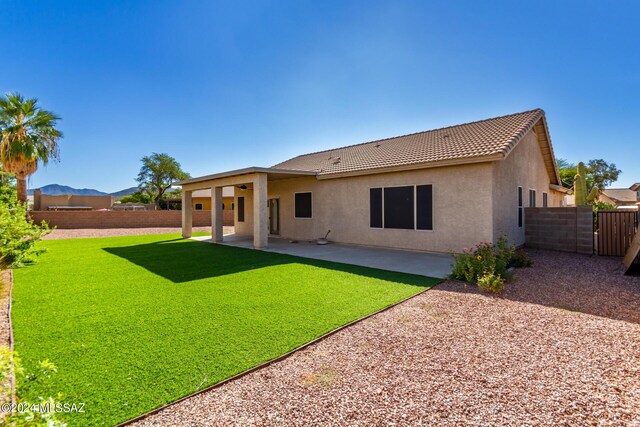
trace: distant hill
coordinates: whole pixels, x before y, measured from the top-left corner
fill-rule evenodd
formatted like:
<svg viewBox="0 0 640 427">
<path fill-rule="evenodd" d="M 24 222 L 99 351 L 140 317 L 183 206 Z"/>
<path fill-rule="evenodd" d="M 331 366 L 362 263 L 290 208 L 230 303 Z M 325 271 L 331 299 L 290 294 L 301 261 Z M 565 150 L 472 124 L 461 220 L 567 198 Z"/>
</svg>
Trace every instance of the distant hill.
<svg viewBox="0 0 640 427">
<path fill-rule="evenodd" d="M 136 187 L 132 187 L 112 193 L 106 193 L 98 190 L 85 188 L 83 189 L 77 189 L 72 187 L 56 184 L 50 184 L 40 188 L 43 194 L 52 195 L 72 194 L 73 195 L 85 195 L 92 196 L 109 195 L 113 196 L 117 199 L 129 195 L 139 189 Z M 34 189 L 27 190 L 29 195 L 33 195 Z"/>
<path fill-rule="evenodd" d="M 110 193 L 110 195 L 115 197 L 117 199 L 116 200 L 122 197 L 127 196 L 133 193 L 134 192 L 139 191 L 139 187 L 131 187 L 126 189 L 118 191 L 119 192 Z"/>
</svg>

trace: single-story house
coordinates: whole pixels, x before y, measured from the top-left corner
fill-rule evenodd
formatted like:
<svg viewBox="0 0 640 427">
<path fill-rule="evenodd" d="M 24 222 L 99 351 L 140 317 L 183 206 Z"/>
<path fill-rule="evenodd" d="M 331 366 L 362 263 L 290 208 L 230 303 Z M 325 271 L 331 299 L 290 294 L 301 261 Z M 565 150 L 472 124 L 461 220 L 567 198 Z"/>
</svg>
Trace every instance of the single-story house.
<svg viewBox="0 0 640 427">
<path fill-rule="evenodd" d="M 636 183 L 629 188 L 609 188 L 604 190 L 597 200 L 615 205 L 616 207 L 637 208 L 640 204 L 640 183 Z"/>
<path fill-rule="evenodd" d="M 193 178 L 177 183 L 183 190 L 183 206 L 191 207 L 194 191 L 211 189 L 212 206 L 212 240 L 222 241 L 222 211 L 223 187 L 234 187 L 234 216 L 236 233 L 253 237 L 254 248 L 266 248 L 269 235 L 298 240 L 313 240 L 322 237 L 330 230 L 329 240 L 343 243 L 440 252 L 459 251 L 482 242 L 496 241 L 503 233 L 513 244 L 524 244 L 524 207 L 561 206 L 566 189 L 561 187 L 544 111 L 537 109 L 515 114 L 302 155 L 270 167 L 252 167 Z M 182 210 L 183 237 L 191 237 L 192 209 Z"/>
</svg>

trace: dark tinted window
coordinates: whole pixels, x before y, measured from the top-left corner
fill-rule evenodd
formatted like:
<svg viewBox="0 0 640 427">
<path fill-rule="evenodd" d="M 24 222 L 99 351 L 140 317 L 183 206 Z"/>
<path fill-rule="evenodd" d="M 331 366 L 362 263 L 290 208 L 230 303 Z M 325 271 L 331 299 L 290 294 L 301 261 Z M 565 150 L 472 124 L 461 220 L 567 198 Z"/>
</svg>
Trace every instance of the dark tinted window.
<svg viewBox="0 0 640 427">
<path fill-rule="evenodd" d="M 311 191 L 306 193 L 295 193 L 295 218 L 312 218 L 312 195 Z"/>
<path fill-rule="evenodd" d="M 522 187 L 518 187 L 518 227 L 522 227 L 523 225 L 523 191 Z"/>
<path fill-rule="evenodd" d="M 417 209 L 416 213 L 417 221 L 417 229 L 424 230 L 433 230 L 433 216 L 432 193 L 432 185 L 420 185 L 416 187 L 416 199 Z"/>
<path fill-rule="evenodd" d="M 384 228 L 407 229 L 414 229 L 414 186 L 407 186 L 405 187 L 394 187 L 384 188 Z"/>
<path fill-rule="evenodd" d="M 383 224 L 382 223 L 382 188 L 370 188 L 370 227 L 377 228 L 381 228 Z"/>
<path fill-rule="evenodd" d="M 237 201 L 238 205 L 237 216 L 238 214 L 238 221 L 240 222 L 244 222 L 244 197 L 238 197 Z"/>
</svg>

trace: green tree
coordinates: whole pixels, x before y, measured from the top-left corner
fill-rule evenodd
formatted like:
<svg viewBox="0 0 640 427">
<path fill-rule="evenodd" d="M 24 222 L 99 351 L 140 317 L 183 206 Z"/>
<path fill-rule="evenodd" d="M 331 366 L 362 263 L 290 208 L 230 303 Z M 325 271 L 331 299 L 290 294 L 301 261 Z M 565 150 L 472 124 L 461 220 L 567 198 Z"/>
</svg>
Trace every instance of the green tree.
<svg viewBox="0 0 640 427">
<path fill-rule="evenodd" d="M 577 173 L 577 164 L 571 163 L 565 159 L 557 158 L 556 162 L 562 186 L 569 188 L 573 187 L 574 183 L 574 178 Z"/>
<path fill-rule="evenodd" d="M 618 177 L 621 172 L 614 163 L 609 163 L 602 159 L 589 160 L 587 167 L 587 174 L 590 178 L 590 189 L 596 187 L 600 193 L 603 190 L 612 183 L 617 181 Z"/>
<path fill-rule="evenodd" d="M 586 194 L 591 194 L 595 186 L 597 192 L 601 192 L 609 185 L 617 180 L 621 170 L 617 169 L 616 164 L 609 163 L 602 159 L 595 159 L 589 161 L 585 166 Z M 556 162 L 561 180 L 563 186 L 570 188 L 574 186 L 574 178 L 578 172 L 577 165 L 566 160 L 557 158 Z"/>
<path fill-rule="evenodd" d="M 122 203 L 136 203 L 149 204 L 153 202 L 151 195 L 147 193 L 141 191 L 137 191 L 129 195 L 121 197 L 119 200 Z"/>
<path fill-rule="evenodd" d="M 171 186 L 173 182 L 190 178 L 189 174 L 183 171 L 179 163 L 172 157 L 165 153 L 152 153 L 152 155 L 143 157 L 141 160 L 143 164 L 137 178 L 140 190 L 152 195 L 153 202 L 158 206 L 165 193 Z"/>
<path fill-rule="evenodd" d="M 18 93 L 9 93 L 5 96 L 0 96 L 0 160 L 3 170 L 16 176 L 17 184 L 17 197 L 20 202 L 25 203 L 27 199 L 26 179 L 37 170 L 39 162 L 45 165 L 51 160 L 59 160 L 59 154 L 58 142 L 62 134 L 56 127 L 57 121 L 61 119 L 51 112 L 41 109 L 36 98 L 26 99 Z"/>
</svg>

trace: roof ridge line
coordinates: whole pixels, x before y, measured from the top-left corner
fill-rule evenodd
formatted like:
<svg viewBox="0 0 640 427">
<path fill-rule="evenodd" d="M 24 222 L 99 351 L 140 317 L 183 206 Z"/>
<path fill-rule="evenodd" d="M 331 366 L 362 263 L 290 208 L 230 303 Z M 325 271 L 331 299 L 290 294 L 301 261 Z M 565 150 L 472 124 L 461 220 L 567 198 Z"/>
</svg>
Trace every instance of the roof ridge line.
<svg viewBox="0 0 640 427">
<path fill-rule="evenodd" d="M 288 159 L 278 163 L 271 167 L 274 167 L 278 164 L 284 163 L 297 158 L 334 151 L 368 144 L 415 135 L 423 133 L 439 131 L 452 128 L 474 124 L 480 123 L 512 116 L 530 113 L 538 111 L 543 112 L 542 108 L 535 108 L 530 110 L 493 117 L 464 123 L 437 128 L 414 132 L 396 136 L 378 139 L 340 147 L 302 154 Z"/>
</svg>

